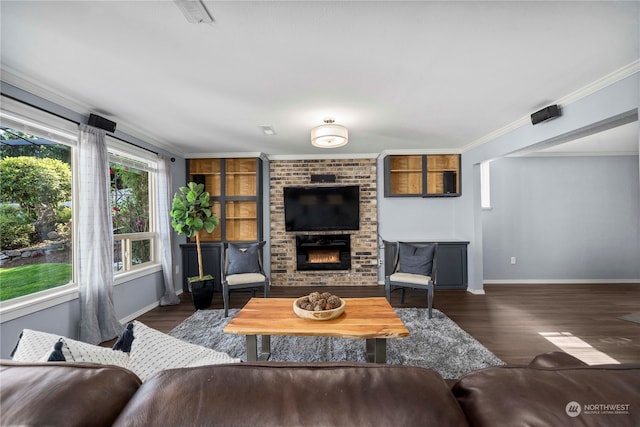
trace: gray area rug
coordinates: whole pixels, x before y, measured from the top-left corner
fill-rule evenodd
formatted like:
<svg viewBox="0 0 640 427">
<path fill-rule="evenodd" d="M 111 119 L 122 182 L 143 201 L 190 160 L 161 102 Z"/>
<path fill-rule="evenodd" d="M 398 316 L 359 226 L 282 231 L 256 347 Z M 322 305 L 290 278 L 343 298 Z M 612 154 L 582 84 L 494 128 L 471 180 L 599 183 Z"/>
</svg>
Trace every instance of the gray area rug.
<svg viewBox="0 0 640 427">
<path fill-rule="evenodd" d="M 433 310 L 433 318 L 428 320 L 427 309 L 409 308 L 397 308 L 396 311 L 410 332 L 410 337 L 387 340 L 387 363 L 423 367 L 437 370 L 444 378 L 455 379 L 468 372 L 482 368 L 504 364 L 503 362 L 445 315 L 437 310 Z M 342 338 L 271 336 L 271 361 L 313 362 L 324 361 L 347 361 L 366 362 L 365 340 Z M 191 343 L 196 344 L 224 352 L 235 358 L 246 360 L 246 347 L 244 335 L 226 334 L 221 331 L 239 310 L 231 309 L 228 318 L 223 318 L 223 310 L 199 310 L 171 331 L 169 335 Z"/>
<path fill-rule="evenodd" d="M 640 312 L 636 312 L 638 313 L 634 313 L 622 316 L 620 318 L 624 320 L 630 321 L 636 323 L 640 323 Z"/>
</svg>

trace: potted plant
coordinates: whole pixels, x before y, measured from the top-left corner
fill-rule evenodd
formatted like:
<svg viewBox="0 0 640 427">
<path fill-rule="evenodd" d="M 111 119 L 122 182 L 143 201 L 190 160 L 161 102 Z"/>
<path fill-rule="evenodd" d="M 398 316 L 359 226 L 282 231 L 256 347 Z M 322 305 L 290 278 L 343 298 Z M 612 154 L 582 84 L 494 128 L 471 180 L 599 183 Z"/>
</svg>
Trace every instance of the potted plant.
<svg viewBox="0 0 640 427">
<path fill-rule="evenodd" d="M 174 196 L 170 213 L 172 219 L 171 226 L 177 233 L 191 238 L 195 237 L 196 242 L 198 269 L 199 276 L 187 278 L 196 310 L 210 307 L 213 296 L 214 284 L 212 275 L 203 275 L 202 256 L 200 242 L 200 231 L 204 229 L 210 234 L 219 223 L 219 218 L 211 211 L 210 196 L 208 192 L 204 190 L 204 185 L 190 182 L 184 187 L 180 187 L 179 191 Z"/>
</svg>

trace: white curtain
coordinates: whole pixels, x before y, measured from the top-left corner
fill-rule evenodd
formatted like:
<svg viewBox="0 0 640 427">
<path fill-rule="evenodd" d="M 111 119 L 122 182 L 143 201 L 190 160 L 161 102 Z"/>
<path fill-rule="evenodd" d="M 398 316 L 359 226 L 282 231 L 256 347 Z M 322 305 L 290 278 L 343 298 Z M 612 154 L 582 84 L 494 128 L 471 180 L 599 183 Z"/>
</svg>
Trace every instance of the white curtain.
<svg viewBox="0 0 640 427">
<path fill-rule="evenodd" d="M 172 272 L 173 267 L 172 250 L 172 229 L 170 225 L 170 218 L 169 214 L 170 210 L 172 185 L 171 165 L 169 159 L 159 155 L 158 168 L 158 231 L 160 243 L 160 249 L 161 261 L 164 279 L 164 285 L 165 289 L 164 294 L 160 301 L 160 306 L 172 305 L 176 305 L 180 303 L 175 291 Z"/>
<path fill-rule="evenodd" d="M 105 140 L 106 131 L 85 125 L 79 125 L 78 197 L 78 238 L 77 242 L 78 264 L 78 276 L 80 296 L 80 339 L 91 344 L 96 344 L 115 338 L 122 330 L 122 326 L 116 317 L 113 301 L 113 267 L 114 255 L 113 234 L 111 214 L 110 183 L 108 156 Z"/>
</svg>

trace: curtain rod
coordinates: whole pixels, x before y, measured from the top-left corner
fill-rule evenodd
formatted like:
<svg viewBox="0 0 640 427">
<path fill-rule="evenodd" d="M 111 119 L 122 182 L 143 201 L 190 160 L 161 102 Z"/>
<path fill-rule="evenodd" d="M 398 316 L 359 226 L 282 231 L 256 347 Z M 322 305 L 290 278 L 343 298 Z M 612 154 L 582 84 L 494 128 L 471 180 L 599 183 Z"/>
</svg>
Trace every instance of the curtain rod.
<svg viewBox="0 0 640 427">
<path fill-rule="evenodd" d="M 3 81 L 1 95 L 39 110 L 52 115 L 71 122 L 77 125 L 86 124 L 88 118 L 78 113 L 35 95 L 7 83 Z M 107 132 L 110 136 L 118 140 L 157 155 L 159 154 L 158 152 L 135 143 L 129 139 L 136 138 L 117 130 L 113 133 Z M 175 158 L 171 156 L 171 161 L 175 163 Z M 7 92 L 16 92 L 15 95 Z M 54 110 L 62 110 L 62 112 L 58 112 Z M 33 99 L 28 102 L 27 98 Z M 52 105 L 57 108 L 51 108 Z M 81 122 L 79 118 L 83 119 Z M 4 89 L 9 89 L 8 91 Z"/>
</svg>

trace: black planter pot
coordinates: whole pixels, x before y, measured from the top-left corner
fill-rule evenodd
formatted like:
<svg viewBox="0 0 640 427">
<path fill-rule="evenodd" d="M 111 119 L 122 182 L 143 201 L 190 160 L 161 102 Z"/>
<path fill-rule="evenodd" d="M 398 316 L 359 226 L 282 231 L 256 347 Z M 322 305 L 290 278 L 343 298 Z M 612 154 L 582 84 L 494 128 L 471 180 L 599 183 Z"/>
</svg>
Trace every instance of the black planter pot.
<svg viewBox="0 0 640 427">
<path fill-rule="evenodd" d="M 193 278 L 194 280 L 189 283 L 190 285 L 194 306 L 196 310 L 209 308 L 211 305 L 214 292 L 214 282 L 213 278 L 208 278 L 205 276 L 204 280 L 198 280 L 198 278 Z"/>
</svg>

